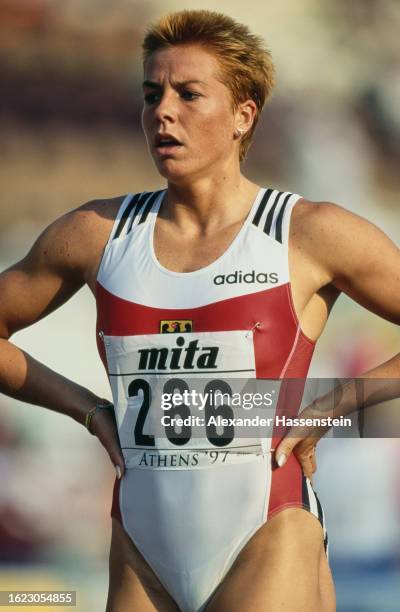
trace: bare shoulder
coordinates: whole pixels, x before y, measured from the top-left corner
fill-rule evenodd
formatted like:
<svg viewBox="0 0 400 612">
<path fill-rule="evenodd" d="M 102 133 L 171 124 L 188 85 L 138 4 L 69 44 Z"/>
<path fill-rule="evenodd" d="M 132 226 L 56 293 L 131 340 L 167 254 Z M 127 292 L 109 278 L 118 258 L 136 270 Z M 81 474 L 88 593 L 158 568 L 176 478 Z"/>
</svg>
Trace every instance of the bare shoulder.
<svg viewBox="0 0 400 612">
<path fill-rule="evenodd" d="M 372 228 L 377 227 L 362 217 L 356 214 L 351 212 L 340 205 L 329 201 L 312 201 L 302 198 L 296 204 L 293 211 L 293 229 L 299 237 L 303 236 L 306 238 L 315 237 L 316 232 L 339 231 L 350 231 L 360 225 L 368 225 Z"/>
<path fill-rule="evenodd" d="M 313 202 L 301 198 L 293 210 L 293 218 L 291 230 L 291 239 L 296 248 L 304 250 L 311 257 L 316 258 L 323 263 L 328 264 L 332 271 L 340 273 L 345 269 L 351 270 L 358 267 L 362 268 L 373 260 L 378 263 L 393 256 L 398 262 L 399 250 L 387 235 L 373 223 L 361 216 L 349 211 L 337 204 L 330 202 Z"/>
<path fill-rule="evenodd" d="M 91 201 L 64 215 L 49 225 L 40 235 L 24 258 L 0 274 L 0 337 L 9 338 L 12 334 L 42 318 L 64 303 L 87 282 L 93 292 L 97 269 L 118 208 L 123 201 L 123 197 Z"/>
<path fill-rule="evenodd" d="M 306 263 L 306 268 L 316 273 L 324 285 L 331 284 L 337 289 L 344 292 L 356 301 L 371 311 L 398 324 L 400 320 L 400 303 L 398 297 L 400 293 L 400 251 L 397 245 L 378 227 L 364 218 L 330 202 L 311 202 L 302 199 L 294 208 L 290 238 L 294 253 L 298 260 Z"/>
<path fill-rule="evenodd" d="M 119 208 L 123 201 L 125 196 L 120 196 L 113 198 L 92 200 L 65 214 L 49 225 L 41 234 L 26 258 L 37 264 L 38 260 L 64 274 L 69 271 L 86 277 L 92 266 L 96 265 L 107 241 Z"/>
<path fill-rule="evenodd" d="M 54 231 L 63 234 L 71 239 L 78 238 L 80 241 L 83 237 L 86 243 L 90 240 L 94 242 L 101 242 L 108 238 L 110 232 L 119 208 L 124 200 L 125 196 L 120 196 L 112 198 L 92 200 L 67 213 L 55 221 L 52 225 Z"/>
</svg>

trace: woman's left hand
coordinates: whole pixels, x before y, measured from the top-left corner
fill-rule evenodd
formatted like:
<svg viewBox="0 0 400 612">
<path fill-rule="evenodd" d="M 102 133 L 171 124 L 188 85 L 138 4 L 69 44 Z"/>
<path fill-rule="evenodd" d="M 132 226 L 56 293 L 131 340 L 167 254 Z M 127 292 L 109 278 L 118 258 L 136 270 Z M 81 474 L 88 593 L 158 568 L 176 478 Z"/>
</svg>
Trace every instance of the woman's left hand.
<svg viewBox="0 0 400 612">
<path fill-rule="evenodd" d="M 313 437 L 295 437 L 296 427 L 292 427 L 288 433 L 279 444 L 275 452 L 275 460 L 279 467 L 283 467 L 291 453 L 293 452 L 299 462 L 306 477 L 312 482 L 313 478 L 313 475 L 317 468 L 316 459 L 316 446 L 317 440 Z"/>
<path fill-rule="evenodd" d="M 292 452 L 293 452 L 300 464 L 305 475 L 312 481 L 313 475 L 317 468 L 316 459 L 316 446 L 319 440 L 325 435 L 329 428 L 318 425 L 311 425 L 309 426 L 301 425 L 292 426 L 278 445 L 275 451 L 275 459 L 278 466 L 283 468 Z M 328 416 L 318 409 L 315 402 L 303 410 L 299 416 L 301 419 L 321 419 L 321 416 Z"/>
</svg>

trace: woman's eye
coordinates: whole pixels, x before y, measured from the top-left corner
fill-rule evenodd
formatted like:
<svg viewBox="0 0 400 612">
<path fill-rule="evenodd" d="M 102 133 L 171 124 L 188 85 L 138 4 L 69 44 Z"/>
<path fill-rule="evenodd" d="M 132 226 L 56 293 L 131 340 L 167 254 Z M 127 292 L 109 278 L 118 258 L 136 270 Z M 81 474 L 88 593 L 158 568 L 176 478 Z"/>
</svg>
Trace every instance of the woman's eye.
<svg viewBox="0 0 400 612">
<path fill-rule="evenodd" d="M 154 92 L 152 93 L 148 93 L 144 95 L 144 102 L 149 105 L 151 105 L 159 102 L 163 94 Z M 199 97 L 200 94 L 194 92 L 188 91 L 181 91 L 180 96 L 186 101 L 192 101 Z"/>
<path fill-rule="evenodd" d="M 144 99 L 145 103 L 150 104 L 152 104 L 158 101 L 160 97 L 160 95 L 156 93 L 149 93 L 144 95 Z"/>
<path fill-rule="evenodd" d="M 181 97 L 186 100 L 190 101 L 195 99 L 200 96 L 199 95 L 199 94 L 189 91 L 184 91 L 181 93 Z"/>
</svg>

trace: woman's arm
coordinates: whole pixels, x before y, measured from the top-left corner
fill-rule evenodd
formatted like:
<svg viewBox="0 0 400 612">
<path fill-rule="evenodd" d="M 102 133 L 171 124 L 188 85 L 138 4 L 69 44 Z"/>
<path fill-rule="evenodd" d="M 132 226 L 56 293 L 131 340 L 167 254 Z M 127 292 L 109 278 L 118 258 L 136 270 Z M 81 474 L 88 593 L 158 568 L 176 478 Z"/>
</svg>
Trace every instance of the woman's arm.
<svg viewBox="0 0 400 612">
<path fill-rule="evenodd" d="M 318 272 L 318 276 L 329 279 L 332 286 L 348 295 L 370 311 L 396 324 L 400 324 L 400 251 L 392 241 L 380 230 L 370 222 L 333 204 L 328 203 L 316 204 L 306 203 L 301 227 L 297 230 L 301 239 L 301 248 L 307 255 L 308 259 Z M 400 353 L 365 373 L 360 375 L 359 379 L 388 379 L 386 384 L 364 385 L 365 393 L 370 388 L 369 399 L 356 393 L 356 381 L 350 381 L 341 388 L 341 403 L 335 407 L 335 415 L 348 414 L 358 409 L 365 402 L 375 403 L 389 399 L 400 396 L 400 386 L 396 381 L 400 376 Z M 276 448 L 275 457 L 279 466 L 283 466 L 291 452 L 295 452 L 307 476 L 311 478 L 315 467 L 314 450 L 316 444 L 325 431 L 293 427 Z M 332 408 L 333 395 L 328 394 L 302 412 L 308 416 L 320 416 L 328 407 Z M 349 341 L 346 337 L 343 342 Z"/>
<path fill-rule="evenodd" d="M 63 304 L 82 287 L 101 253 L 100 246 L 88 237 L 88 224 L 93 235 L 94 213 L 83 209 L 79 209 L 56 221 L 44 231 L 25 258 L 0 275 L 0 391 L 12 397 L 68 415 L 83 425 L 87 413 L 98 403 L 106 402 L 89 390 L 62 376 L 34 359 L 10 341 L 12 334 L 36 322 Z M 118 465 L 123 473 L 124 464 L 111 411 L 97 411 L 92 420 L 91 428 L 106 448 L 114 465 Z"/>
</svg>

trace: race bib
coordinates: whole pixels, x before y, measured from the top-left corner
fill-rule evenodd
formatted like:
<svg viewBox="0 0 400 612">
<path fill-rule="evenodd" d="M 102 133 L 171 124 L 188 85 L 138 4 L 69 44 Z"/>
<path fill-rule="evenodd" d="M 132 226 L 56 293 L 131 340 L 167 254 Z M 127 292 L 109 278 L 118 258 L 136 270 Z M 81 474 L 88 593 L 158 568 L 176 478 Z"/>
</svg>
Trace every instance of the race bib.
<svg viewBox="0 0 400 612">
<path fill-rule="evenodd" d="M 264 420 L 258 416 L 259 426 L 248 429 L 241 425 L 243 419 L 255 419 L 249 406 L 243 408 L 243 397 L 251 380 L 254 386 L 256 373 L 252 330 L 236 330 L 219 332 L 177 333 L 125 336 L 103 336 L 120 440 L 126 466 L 147 469 L 192 469 L 252 461 L 269 455 L 272 423 L 267 421 L 278 392 L 264 393 L 269 410 Z"/>
</svg>

